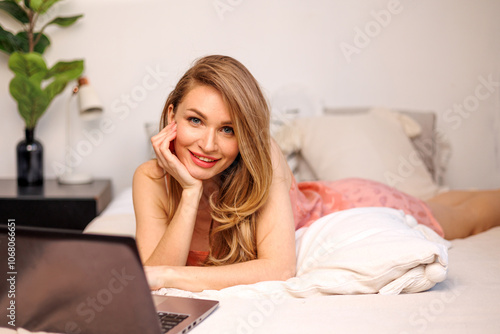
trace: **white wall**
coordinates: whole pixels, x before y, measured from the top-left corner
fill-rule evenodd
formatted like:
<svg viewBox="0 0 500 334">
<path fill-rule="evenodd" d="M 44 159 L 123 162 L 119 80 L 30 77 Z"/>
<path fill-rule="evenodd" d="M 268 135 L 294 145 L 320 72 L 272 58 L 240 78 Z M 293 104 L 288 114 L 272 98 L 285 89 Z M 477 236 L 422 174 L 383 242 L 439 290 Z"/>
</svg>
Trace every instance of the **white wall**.
<svg viewBox="0 0 500 334">
<path fill-rule="evenodd" d="M 61 59 L 85 58 L 86 73 L 104 102 L 106 126 L 100 126 L 99 121 L 84 123 L 77 117 L 73 103 L 73 138 L 79 157 L 77 171 L 113 179 L 115 193 L 130 185 L 134 169 L 147 158 L 147 140 L 143 124 L 148 121 L 158 121 L 164 101 L 172 86 L 195 58 L 211 53 L 228 54 L 243 62 L 260 82 L 270 100 L 278 101 L 277 96 L 290 95 L 312 113 L 322 106 L 336 107 L 377 105 L 397 108 L 433 110 L 440 114 L 439 128 L 452 142 L 453 152 L 446 180 L 452 188 L 474 187 L 479 188 L 500 187 L 500 19 L 500 2 L 495 0 L 369 0 L 316 0 L 312 1 L 214 0 L 169 1 L 164 0 L 75 0 L 61 2 L 55 15 L 83 13 L 85 18 L 72 27 L 64 29 L 52 27 L 46 31 L 54 43 L 46 53 L 49 64 Z M 0 178 L 16 177 L 15 146 L 22 139 L 24 125 L 8 92 L 8 84 L 12 76 L 6 67 L 7 57 L 2 54 L 0 59 L 0 106 L 2 120 L 0 124 Z M 71 93 L 69 89 L 55 100 L 38 124 L 36 135 L 45 145 L 45 177 L 54 177 L 56 173 L 54 166 L 64 161 L 65 105 Z M 1 23 L 12 27 L 13 21 L 0 13 Z M 491 86 L 484 87 L 483 80 L 494 82 Z M 457 112 L 456 105 L 464 105 L 462 112 Z"/>
</svg>

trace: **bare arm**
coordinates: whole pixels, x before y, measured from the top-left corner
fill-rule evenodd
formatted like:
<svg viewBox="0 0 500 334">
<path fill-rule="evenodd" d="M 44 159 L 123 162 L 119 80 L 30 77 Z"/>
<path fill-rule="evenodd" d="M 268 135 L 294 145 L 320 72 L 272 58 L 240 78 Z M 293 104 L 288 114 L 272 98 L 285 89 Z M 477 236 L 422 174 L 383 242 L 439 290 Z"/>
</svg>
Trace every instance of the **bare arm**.
<svg viewBox="0 0 500 334">
<path fill-rule="evenodd" d="M 245 284 L 251 284 L 263 281 L 287 280 L 295 275 L 295 268 L 289 268 L 283 263 L 278 263 L 270 259 L 265 259 L 259 258 L 259 259 L 246 262 L 215 267 L 216 266 L 208 267 L 184 266 L 185 267 L 155 266 L 145 267 L 149 283 L 152 290 L 155 290 L 164 287 L 174 288 L 196 292 L 207 290 L 219 290 L 228 287 Z"/>
<path fill-rule="evenodd" d="M 242 263 L 212 267 L 182 267 L 164 266 L 146 267 L 146 272 L 152 289 L 164 287 L 169 287 L 195 291 L 200 291 L 206 289 L 220 289 L 239 284 L 249 284 L 267 280 L 285 280 L 295 275 L 296 258 L 295 253 L 295 229 L 289 194 L 291 182 L 291 174 L 285 160 L 276 144 L 273 144 L 272 154 L 274 174 L 268 201 L 259 216 L 257 228 L 257 237 L 258 259 Z"/>
<path fill-rule="evenodd" d="M 152 138 L 152 144 L 158 160 L 152 160 L 140 166 L 134 175 L 133 186 L 133 198 L 136 217 L 137 233 L 136 238 L 142 261 L 146 265 L 168 265 L 181 266 L 186 264 L 195 224 L 200 200 L 202 193 L 202 182 L 193 178 L 184 166 L 170 150 L 170 142 L 174 140 L 177 134 L 177 124 L 174 121 Z M 183 189 L 180 202 L 171 220 L 167 221 L 166 203 L 167 197 L 165 180 L 164 176 L 166 172 L 174 177 L 181 185 Z"/>
<path fill-rule="evenodd" d="M 167 223 L 166 206 L 165 202 L 167 197 L 163 170 L 158 167 L 155 160 L 151 160 L 140 166 L 134 174 L 133 185 L 133 199 L 136 218 L 136 238 L 143 265 L 169 265 L 178 266 L 185 265 L 187 259 L 196 217 L 201 191 L 184 191 L 178 208 L 172 220 Z"/>
</svg>

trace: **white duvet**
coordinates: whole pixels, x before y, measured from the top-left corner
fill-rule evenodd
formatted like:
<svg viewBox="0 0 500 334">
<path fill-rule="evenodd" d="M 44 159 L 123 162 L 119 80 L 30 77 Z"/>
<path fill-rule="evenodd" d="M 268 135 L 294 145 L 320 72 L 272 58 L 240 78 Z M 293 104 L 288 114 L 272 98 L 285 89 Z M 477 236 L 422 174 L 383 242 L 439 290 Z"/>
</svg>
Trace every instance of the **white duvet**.
<svg viewBox="0 0 500 334">
<path fill-rule="evenodd" d="M 320 219 L 309 227 L 296 231 L 297 276 L 286 281 L 270 281 L 247 285 L 240 285 L 216 291 L 208 290 L 198 293 L 192 293 L 175 289 L 160 289 L 154 293 L 166 295 L 176 295 L 217 299 L 232 296 L 240 297 L 299 298 L 321 295 L 342 294 L 392 294 L 420 292 L 430 289 L 437 283 L 445 280 L 448 266 L 448 250 L 450 243 L 425 226 L 418 224 L 414 218 L 398 210 L 387 208 L 357 208 L 331 214 Z"/>
</svg>

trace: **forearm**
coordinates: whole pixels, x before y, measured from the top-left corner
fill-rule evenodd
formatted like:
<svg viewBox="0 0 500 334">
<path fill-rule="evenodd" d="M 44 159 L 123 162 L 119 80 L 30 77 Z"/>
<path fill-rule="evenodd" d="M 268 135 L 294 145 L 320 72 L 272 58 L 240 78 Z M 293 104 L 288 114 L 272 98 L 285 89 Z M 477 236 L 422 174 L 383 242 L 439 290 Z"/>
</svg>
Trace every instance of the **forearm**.
<svg viewBox="0 0 500 334">
<path fill-rule="evenodd" d="M 179 205 L 171 221 L 170 221 L 157 245 L 151 254 L 144 262 L 145 265 L 160 265 L 183 266 L 186 264 L 196 219 L 201 194 L 201 190 L 183 191 Z"/>
<path fill-rule="evenodd" d="M 157 289 L 163 287 L 174 288 L 191 291 L 218 290 L 232 286 L 244 284 L 251 284 L 263 281 L 285 280 L 295 276 L 295 253 L 294 255 L 279 261 L 267 259 L 258 259 L 241 263 L 220 266 L 200 267 L 189 266 L 177 267 L 164 266 L 156 267 L 147 267 L 146 270 L 150 284 L 152 289 Z"/>
</svg>

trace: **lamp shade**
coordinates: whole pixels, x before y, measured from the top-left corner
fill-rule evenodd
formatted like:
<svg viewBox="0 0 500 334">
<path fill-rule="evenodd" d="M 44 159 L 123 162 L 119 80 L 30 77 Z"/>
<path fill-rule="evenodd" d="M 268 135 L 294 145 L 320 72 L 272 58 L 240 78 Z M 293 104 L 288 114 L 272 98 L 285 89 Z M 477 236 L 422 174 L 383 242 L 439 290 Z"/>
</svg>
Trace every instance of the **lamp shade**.
<svg viewBox="0 0 500 334">
<path fill-rule="evenodd" d="M 78 104 L 80 116 L 85 120 L 91 120 L 96 118 L 100 116 L 103 110 L 100 100 L 97 94 L 94 89 L 89 83 L 87 78 L 81 77 L 78 81 L 78 94 L 77 92 L 78 100 Z"/>
</svg>

